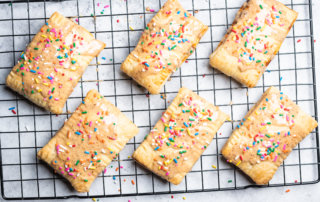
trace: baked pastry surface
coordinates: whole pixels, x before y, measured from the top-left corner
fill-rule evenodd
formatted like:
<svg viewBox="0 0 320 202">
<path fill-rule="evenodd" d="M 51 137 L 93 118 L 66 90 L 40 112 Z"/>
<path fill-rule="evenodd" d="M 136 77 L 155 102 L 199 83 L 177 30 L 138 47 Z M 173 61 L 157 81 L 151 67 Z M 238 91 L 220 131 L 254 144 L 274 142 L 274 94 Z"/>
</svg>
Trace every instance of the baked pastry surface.
<svg viewBox="0 0 320 202">
<path fill-rule="evenodd" d="M 294 23 L 298 15 L 296 11 L 292 10 L 276 0 L 249 0 L 243 4 L 243 5 L 238 12 L 233 23 L 220 43 L 215 51 L 210 56 L 210 65 L 227 75 L 232 77 L 239 82 L 248 87 L 252 87 L 256 86 L 262 75 L 271 61 L 279 50 L 283 42 Z"/>
<path fill-rule="evenodd" d="M 94 39 L 93 35 L 84 28 L 75 23 L 71 20 L 66 18 L 57 12 L 55 12 L 35 36 L 27 47 L 25 52 L 22 53 L 17 64 L 13 68 L 6 80 L 6 84 L 12 89 L 43 108 L 56 114 L 61 114 L 66 101 L 72 92 L 91 60 L 98 55 L 105 46 L 103 42 Z"/>
<path fill-rule="evenodd" d="M 103 97 L 95 90 L 90 90 L 83 102 L 66 122 L 64 125 L 48 143 L 37 154 L 38 158 L 44 161 L 54 169 L 58 173 L 68 180 L 75 189 L 79 192 L 88 192 L 91 185 L 96 178 L 114 158 L 117 158 L 118 154 L 130 139 L 134 137 L 138 132 L 138 128 L 117 108 Z"/>
<path fill-rule="evenodd" d="M 192 91 L 186 88 L 181 88 L 178 94 L 169 107 L 164 113 L 161 118 L 156 124 L 144 141 L 133 154 L 133 158 L 144 167 L 166 180 L 176 185 L 180 183 L 184 178 L 186 174 L 190 171 L 212 140 L 220 127 L 229 117 L 217 107 L 211 104 Z"/>
<path fill-rule="evenodd" d="M 256 104 L 247 114 L 234 131 L 222 149 L 222 153 L 228 162 L 232 163 L 237 166 L 253 180 L 256 184 L 266 184 L 270 181 L 280 165 L 295 147 L 300 142 L 312 131 L 317 127 L 317 122 L 309 115 L 302 110 L 284 94 L 274 87 L 270 87 L 262 96 L 260 100 Z"/>
<path fill-rule="evenodd" d="M 175 72 L 194 51 L 201 38 L 207 31 L 208 27 L 185 10 L 177 0 L 168 0 L 156 15 L 149 22 L 136 47 L 121 65 L 121 70 L 134 79 L 139 84 L 147 89 L 151 94 L 159 94 L 161 89 L 173 72 Z"/>
</svg>

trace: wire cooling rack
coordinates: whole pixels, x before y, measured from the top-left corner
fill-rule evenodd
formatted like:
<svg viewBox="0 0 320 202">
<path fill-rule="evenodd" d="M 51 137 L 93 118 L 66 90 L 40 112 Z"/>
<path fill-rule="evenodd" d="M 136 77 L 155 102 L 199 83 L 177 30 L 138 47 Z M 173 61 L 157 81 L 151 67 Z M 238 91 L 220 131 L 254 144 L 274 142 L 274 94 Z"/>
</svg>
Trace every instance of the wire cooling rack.
<svg viewBox="0 0 320 202">
<path fill-rule="evenodd" d="M 272 85 L 278 87 L 306 111 L 317 119 L 316 91 L 312 15 L 312 0 L 283 0 L 282 2 L 300 13 L 298 19 L 281 48 L 280 52 L 271 63 L 258 85 L 254 88 L 248 89 L 210 67 L 208 63 L 208 57 L 218 44 L 244 0 L 180 0 L 184 7 L 209 26 L 209 30 L 203 38 L 194 53 L 171 78 L 161 95 L 150 95 L 119 70 L 120 64 L 135 46 L 146 24 L 155 15 L 147 8 L 158 10 L 164 2 L 159 0 L 117 0 L 99 1 L 95 0 L 43 1 L 28 1 L 0 2 L 0 133 L 1 191 L 3 199 L 45 199 L 79 197 L 98 197 L 195 192 L 241 189 L 256 186 L 246 176 L 233 166 L 226 163 L 220 153 L 221 148 L 239 121 L 267 88 Z M 54 11 L 58 11 L 64 15 L 70 17 L 93 33 L 96 38 L 106 42 L 107 46 L 88 68 L 79 84 L 67 102 L 64 114 L 57 116 L 41 109 L 5 87 L 5 78 L 28 43 Z M 61 176 L 54 174 L 53 170 L 35 158 L 37 151 L 45 145 L 79 104 L 88 90 L 95 88 L 118 107 L 140 127 L 140 133 L 128 143 L 117 159 L 109 165 L 105 174 L 101 174 L 93 184 L 89 193 L 76 193 Z M 231 115 L 232 121 L 225 123 L 203 155 L 180 185 L 175 186 L 161 180 L 135 163 L 131 156 L 174 97 L 181 86 L 185 86 L 193 90 Z M 319 139 L 317 129 L 296 147 L 285 161 L 269 184 L 262 187 L 307 184 L 319 182 Z"/>
</svg>

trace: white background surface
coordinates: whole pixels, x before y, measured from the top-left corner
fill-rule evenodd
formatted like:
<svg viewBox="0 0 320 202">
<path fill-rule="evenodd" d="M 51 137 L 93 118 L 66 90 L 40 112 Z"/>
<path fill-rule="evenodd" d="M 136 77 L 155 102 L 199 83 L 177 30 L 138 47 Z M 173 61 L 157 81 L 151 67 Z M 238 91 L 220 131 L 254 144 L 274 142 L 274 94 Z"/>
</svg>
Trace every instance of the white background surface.
<svg viewBox="0 0 320 202">
<path fill-rule="evenodd" d="M 198 200 L 207 201 L 235 201 L 233 200 L 242 201 L 286 201 L 300 201 L 304 200 L 313 201 L 320 201 L 320 182 L 319 184 L 296 186 L 287 187 L 265 188 L 249 188 L 244 190 L 222 191 L 211 192 L 203 193 L 181 194 L 174 194 L 174 200 L 183 201 L 194 201 Z M 318 98 L 320 95 L 320 72 L 318 67 L 320 67 L 320 53 L 319 55 L 320 47 L 320 25 L 319 21 L 320 17 L 320 13 L 317 8 L 320 8 L 320 0 L 314 0 L 314 14 L 313 18 L 315 23 L 314 24 L 314 36 L 317 41 L 315 44 L 315 53 L 317 76 L 317 82 Z M 148 196 L 128 197 L 104 198 L 100 198 L 99 201 L 129 201 L 127 200 L 136 201 L 172 201 L 170 193 L 165 195 Z M 77 201 L 92 201 L 92 199 L 80 199 L 74 198 L 76 199 L 65 199 L 70 202 Z M 288 193 L 286 193 L 287 188 L 288 189 L 292 190 Z M 318 101 L 318 106 L 320 106 L 319 99 Z M 51 200 L 54 201 L 63 201 L 61 200 Z M 185 197 L 185 200 L 182 198 Z"/>
</svg>

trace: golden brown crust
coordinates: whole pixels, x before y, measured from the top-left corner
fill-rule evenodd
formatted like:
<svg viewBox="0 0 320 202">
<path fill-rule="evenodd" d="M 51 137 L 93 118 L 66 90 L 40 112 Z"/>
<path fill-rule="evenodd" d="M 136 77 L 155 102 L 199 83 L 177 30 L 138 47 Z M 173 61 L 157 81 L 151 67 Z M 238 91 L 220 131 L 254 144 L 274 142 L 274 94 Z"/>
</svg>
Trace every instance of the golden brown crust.
<svg viewBox="0 0 320 202">
<path fill-rule="evenodd" d="M 134 79 L 139 84 L 147 89 L 151 94 L 158 94 L 172 73 L 176 71 L 188 57 L 192 54 L 203 35 L 207 32 L 208 27 L 194 17 L 182 7 L 178 0 L 168 0 L 157 14 L 152 19 L 148 24 L 136 47 L 121 65 L 121 70 Z"/>
<path fill-rule="evenodd" d="M 133 158 L 139 163 L 149 170 L 166 180 L 176 185 L 179 184 L 197 161 L 210 143 L 221 126 L 229 117 L 217 107 L 211 104 L 192 91 L 186 88 L 181 88 L 178 94 L 166 111 L 145 140 L 133 154 Z"/>
<path fill-rule="evenodd" d="M 117 108 L 103 97 L 95 90 L 90 90 L 83 102 L 66 122 L 64 125 L 48 143 L 37 154 L 38 158 L 44 161 L 56 170 L 55 171 L 67 179 L 78 192 L 88 192 L 92 182 L 118 154 L 130 139 L 134 137 L 138 132 L 138 128 Z"/>
<path fill-rule="evenodd" d="M 56 114 L 61 114 L 66 101 L 72 92 L 91 60 L 98 55 L 105 46 L 103 42 L 96 40 L 87 30 L 56 12 L 55 12 L 48 21 L 35 36 L 27 47 L 25 52 L 21 54 L 18 64 L 14 66 L 6 80 L 6 84 L 12 89 L 43 108 Z"/>
<path fill-rule="evenodd" d="M 231 163 L 235 164 L 255 182 L 258 184 L 266 184 L 270 181 L 280 165 L 290 153 L 295 146 L 300 142 L 313 130 L 317 127 L 317 122 L 310 116 L 304 112 L 284 94 L 274 87 L 270 87 L 252 109 L 248 113 L 242 121 L 233 132 L 231 136 L 223 147 L 222 152 L 223 156 Z"/>
<path fill-rule="evenodd" d="M 249 87 L 253 87 L 256 86 L 264 71 L 275 55 L 276 55 L 288 33 L 293 25 L 298 15 L 298 12 L 292 10 L 276 0 L 251 0 L 245 2 L 238 12 L 232 25 L 214 52 L 210 56 L 210 65 L 227 75 L 232 77 L 239 82 Z"/>
</svg>

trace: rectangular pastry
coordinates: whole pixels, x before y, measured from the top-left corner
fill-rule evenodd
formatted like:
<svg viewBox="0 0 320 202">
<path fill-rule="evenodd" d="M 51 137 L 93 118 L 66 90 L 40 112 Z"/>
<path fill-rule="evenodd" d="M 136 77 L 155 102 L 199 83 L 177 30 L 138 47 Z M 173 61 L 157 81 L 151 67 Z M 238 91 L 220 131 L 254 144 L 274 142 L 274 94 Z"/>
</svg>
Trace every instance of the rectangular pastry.
<svg viewBox="0 0 320 202">
<path fill-rule="evenodd" d="M 270 87 L 262 96 L 260 100 L 256 104 L 247 114 L 234 131 L 222 149 L 222 153 L 228 162 L 232 163 L 237 166 L 253 180 L 256 184 L 266 184 L 270 181 L 280 165 L 290 153 L 295 146 L 300 142 L 312 131 L 317 127 L 317 122 L 309 115 L 302 110 L 284 94 L 274 87 Z"/>
<path fill-rule="evenodd" d="M 140 39 L 136 47 L 121 65 L 121 70 L 134 79 L 139 84 L 147 89 L 151 94 L 159 94 L 161 89 L 173 72 L 175 72 L 193 52 L 202 37 L 207 31 L 208 27 L 185 10 L 177 0 L 168 0 L 156 15 L 151 20 L 147 25 L 145 30 Z"/>
<path fill-rule="evenodd" d="M 6 84 L 12 89 L 43 108 L 56 114 L 61 114 L 66 101 L 72 92 L 91 60 L 98 55 L 105 46 L 103 42 L 94 39 L 93 35 L 84 28 L 75 23 L 71 20 L 66 18 L 57 12 L 55 12 L 35 36 L 27 47 L 25 52 L 22 53 L 17 64 L 13 68 L 6 80 Z"/>
<path fill-rule="evenodd" d="M 118 154 L 130 139 L 134 137 L 138 132 L 138 128 L 117 108 L 103 97 L 95 90 L 90 90 L 82 103 L 76 110 L 64 125 L 48 143 L 37 154 L 38 158 L 44 161 L 48 164 L 58 173 L 68 180 L 78 192 L 88 192 L 91 185 L 94 180 L 114 158 L 117 158 Z"/>
<path fill-rule="evenodd" d="M 134 159 L 143 166 L 164 179 L 176 185 L 180 183 L 191 169 L 211 142 L 220 127 L 229 117 L 217 107 L 206 101 L 206 100 L 190 90 L 186 88 L 181 88 L 178 94 L 169 107 L 163 114 L 161 118 L 156 124 L 144 141 L 133 154 Z"/>
<path fill-rule="evenodd" d="M 234 79 L 248 87 L 252 87 L 256 86 L 262 75 L 269 64 L 279 50 L 283 42 L 294 23 L 298 15 L 296 11 L 292 10 L 276 0 L 249 0 L 243 4 L 243 5 L 238 12 L 234 21 L 227 33 L 219 44 L 216 50 L 210 56 L 210 65 L 223 73 L 234 78 Z"/>
</svg>

